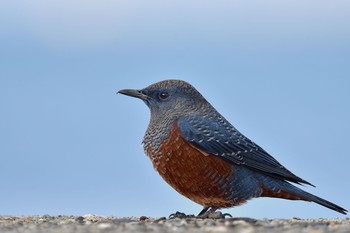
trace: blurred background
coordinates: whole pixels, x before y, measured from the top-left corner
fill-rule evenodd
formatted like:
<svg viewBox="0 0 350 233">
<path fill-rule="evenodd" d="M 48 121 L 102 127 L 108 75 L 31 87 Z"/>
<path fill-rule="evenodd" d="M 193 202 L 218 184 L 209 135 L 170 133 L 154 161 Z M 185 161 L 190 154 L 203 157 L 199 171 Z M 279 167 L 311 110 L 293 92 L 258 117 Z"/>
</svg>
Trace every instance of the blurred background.
<svg viewBox="0 0 350 233">
<path fill-rule="evenodd" d="M 304 187 L 304 189 L 349 209 L 350 187 L 349 183 L 350 81 L 350 2 L 345 0 L 277 1 L 223 1 L 169 1 L 55 0 L 47 1 L 33 0 L 11 1 L 0 1 L 0 207 L 2 215 L 19 215 L 58 214 L 73 215 L 92 214 L 122 216 L 167 216 L 176 211 L 197 214 L 202 208 L 174 191 L 154 170 L 148 158 L 144 155 L 141 141 L 149 120 L 149 111 L 142 101 L 115 94 L 118 90 L 126 88 L 142 88 L 163 79 L 182 79 L 191 83 L 233 124 L 243 133 L 270 153 L 290 170 L 318 187 Z M 234 216 L 280 218 L 344 217 L 338 213 L 312 203 L 263 198 L 252 200 L 243 206 L 223 210 Z"/>
</svg>

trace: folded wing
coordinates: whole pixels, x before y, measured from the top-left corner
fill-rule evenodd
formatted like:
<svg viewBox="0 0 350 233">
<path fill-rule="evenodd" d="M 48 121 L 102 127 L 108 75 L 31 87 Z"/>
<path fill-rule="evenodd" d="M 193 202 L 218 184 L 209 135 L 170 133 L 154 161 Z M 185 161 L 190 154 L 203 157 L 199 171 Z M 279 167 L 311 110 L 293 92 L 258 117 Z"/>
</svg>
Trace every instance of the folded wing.
<svg viewBox="0 0 350 233">
<path fill-rule="evenodd" d="M 237 130 L 221 116 L 210 117 L 196 116 L 186 116 L 178 119 L 178 126 L 180 131 L 180 135 L 187 141 L 200 150 L 212 155 L 217 156 L 233 164 L 245 166 L 258 171 L 277 178 L 299 184 L 304 184 L 313 185 L 306 181 L 295 175 L 283 166 L 263 149 L 247 138 Z"/>
</svg>

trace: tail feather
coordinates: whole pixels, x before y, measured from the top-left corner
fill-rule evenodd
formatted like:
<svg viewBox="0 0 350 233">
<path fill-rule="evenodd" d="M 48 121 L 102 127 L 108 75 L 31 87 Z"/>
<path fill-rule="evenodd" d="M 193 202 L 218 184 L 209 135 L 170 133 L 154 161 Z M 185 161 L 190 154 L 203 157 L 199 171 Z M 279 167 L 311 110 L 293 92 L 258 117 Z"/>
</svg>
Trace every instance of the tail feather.
<svg viewBox="0 0 350 233">
<path fill-rule="evenodd" d="M 301 200 L 308 201 L 316 203 L 325 207 L 346 215 L 348 211 L 340 206 L 333 203 L 324 199 L 307 192 L 289 183 L 285 182 L 279 187 L 281 188 L 277 189 L 275 184 L 273 184 L 270 189 L 269 187 L 265 185 L 262 187 L 262 191 L 261 196 L 264 197 L 269 197 L 282 198 L 292 200 Z"/>
<path fill-rule="evenodd" d="M 333 210 L 346 215 L 348 211 L 348 210 L 345 209 L 331 202 L 317 196 L 307 193 L 308 194 L 312 196 L 311 201 L 316 203 Z"/>
</svg>

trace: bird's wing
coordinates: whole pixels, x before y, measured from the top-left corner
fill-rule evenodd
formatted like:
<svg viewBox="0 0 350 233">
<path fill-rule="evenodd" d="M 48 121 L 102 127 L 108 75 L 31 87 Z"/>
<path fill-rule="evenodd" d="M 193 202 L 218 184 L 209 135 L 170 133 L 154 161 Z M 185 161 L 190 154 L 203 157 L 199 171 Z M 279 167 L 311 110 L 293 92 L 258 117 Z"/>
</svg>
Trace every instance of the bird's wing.
<svg viewBox="0 0 350 233">
<path fill-rule="evenodd" d="M 186 116 L 178 119 L 177 123 L 179 128 L 180 134 L 183 138 L 195 147 L 202 151 L 219 157 L 233 164 L 242 165 L 277 178 L 300 184 L 306 184 L 313 185 L 290 172 L 275 159 L 264 150 L 246 137 L 233 127 L 230 123 L 220 116 L 213 117 L 191 116 Z"/>
</svg>

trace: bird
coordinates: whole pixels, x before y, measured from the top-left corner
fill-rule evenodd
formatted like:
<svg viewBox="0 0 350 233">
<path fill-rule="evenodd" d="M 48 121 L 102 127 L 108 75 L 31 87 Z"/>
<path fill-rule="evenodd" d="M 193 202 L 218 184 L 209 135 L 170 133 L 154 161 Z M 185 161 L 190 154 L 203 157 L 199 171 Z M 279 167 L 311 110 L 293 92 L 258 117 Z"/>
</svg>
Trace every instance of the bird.
<svg viewBox="0 0 350 233">
<path fill-rule="evenodd" d="M 300 189 L 297 185 L 313 185 L 291 172 L 261 147 L 245 136 L 239 131 L 227 120 L 204 98 L 202 94 L 186 81 L 170 79 L 157 82 L 142 89 L 124 89 L 117 92 L 117 93 L 141 99 L 148 107 L 151 115 L 149 124 L 142 141 L 145 152 L 151 161 L 155 170 L 159 173 L 162 178 L 179 193 L 202 206 L 203 210 L 196 216 L 205 218 L 223 208 L 228 208 L 240 205 L 253 198 L 266 197 L 313 202 L 343 214 L 347 214 L 347 210 L 338 205 Z"/>
</svg>

